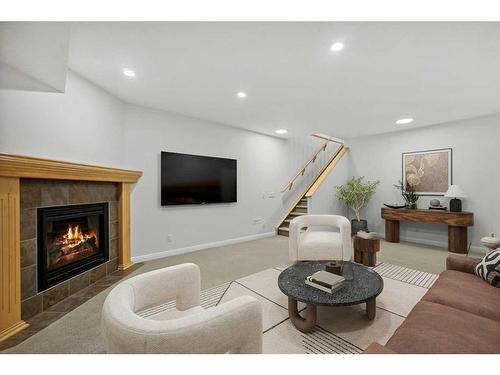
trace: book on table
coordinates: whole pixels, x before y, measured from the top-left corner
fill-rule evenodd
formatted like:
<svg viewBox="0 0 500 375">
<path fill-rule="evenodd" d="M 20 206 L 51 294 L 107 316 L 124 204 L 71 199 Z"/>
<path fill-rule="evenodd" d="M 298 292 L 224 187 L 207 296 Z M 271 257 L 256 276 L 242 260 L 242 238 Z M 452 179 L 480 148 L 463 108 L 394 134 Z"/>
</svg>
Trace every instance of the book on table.
<svg viewBox="0 0 500 375">
<path fill-rule="evenodd" d="M 343 286 L 345 279 L 343 276 L 338 275 L 322 270 L 317 272 L 305 278 L 305 283 L 308 285 L 329 293 L 333 293 L 336 290 Z"/>
</svg>

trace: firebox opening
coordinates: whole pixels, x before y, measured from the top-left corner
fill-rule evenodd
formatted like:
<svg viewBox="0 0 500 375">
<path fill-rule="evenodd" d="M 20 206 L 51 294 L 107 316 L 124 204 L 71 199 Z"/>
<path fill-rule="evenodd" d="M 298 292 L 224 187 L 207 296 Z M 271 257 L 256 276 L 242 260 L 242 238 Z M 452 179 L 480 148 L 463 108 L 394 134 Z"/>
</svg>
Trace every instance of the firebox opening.
<svg viewBox="0 0 500 375">
<path fill-rule="evenodd" d="M 99 251 L 98 234 L 98 216 L 94 215 L 67 223 L 65 220 L 57 222 L 49 223 L 48 228 L 47 240 L 45 244 L 47 256 L 47 269 L 50 271 L 95 254 Z"/>
<path fill-rule="evenodd" d="M 108 203 L 100 203 L 98 204 L 78 205 L 38 208 L 38 255 L 39 259 L 38 266 L 38 289 L 41 291 L 109 260 L 108 249 L 109 238 L 108 233 Z"/>
</svg>

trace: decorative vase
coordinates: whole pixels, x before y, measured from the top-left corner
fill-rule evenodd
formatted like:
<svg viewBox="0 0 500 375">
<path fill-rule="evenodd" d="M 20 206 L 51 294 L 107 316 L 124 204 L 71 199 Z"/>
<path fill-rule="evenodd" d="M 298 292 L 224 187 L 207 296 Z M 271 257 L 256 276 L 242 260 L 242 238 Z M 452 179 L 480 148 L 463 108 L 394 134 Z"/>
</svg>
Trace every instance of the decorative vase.
<svg viewBox="0 0 500 375">
<path fill-rule="evenodd" d="M 417 209 L 417 204 L 415 203 L 411 203 L 413 204 L 408 204 L 408 208 L 411 209 Z"/>
<path fill-rule="evenodd" d="M 358 221 L 357 219 L 352 219 L 351 222 L 351 235 L 355 235 L 359 230 L 367 231 L 368 227 L 367 226 L 367 220 L 362 219 Z"/>
<path fill-rule="evenodd" d="M 490 252 L 495 250 L 500 247 L 500 238 L 494 236 L 496 235 L 492 233 L 490 237 L 484 237 L 480 239 L 480 243 L 484 246 L 488 248 Z"/>
<path fill-rule="evenodd" d="M 430 201 L 430 205 L 433 207 L 440 207 L 441 205 L 440 201 L 437 199 L 433 199 Z"/>
</svg>

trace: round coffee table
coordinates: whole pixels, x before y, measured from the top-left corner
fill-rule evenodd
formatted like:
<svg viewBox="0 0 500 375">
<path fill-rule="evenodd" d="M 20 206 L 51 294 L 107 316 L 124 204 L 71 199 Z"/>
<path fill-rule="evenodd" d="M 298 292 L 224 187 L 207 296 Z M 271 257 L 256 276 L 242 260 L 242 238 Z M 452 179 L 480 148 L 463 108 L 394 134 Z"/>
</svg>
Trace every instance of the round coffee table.
<svg viewBox="0 0 500 375">
<path fill-rule="evenodd" d="M 312 330 L 316 322 L 317 313 L 316 306 L 346 306 L 366 303 L 366 312 L 368 319 L 373 320 L 376 314 L 376 298 L 383 290 L 383 281 L 381 276 L 370 268 L 351 262 L 343 262 L 343 275 L 346 279 L 343 286 L 331 294 L 317 289 L 304 283 L 305 278 L 317 271 L 324 270 L 327 262 L 310 261 L 306 262 L 298 262 L 281 272 L 278 279 L 278 284 L 281 291 L 288 296 L 288 308 L 290 320 L 299 331 L 308 332 Z M 298 311 L 297 300 L 306 304 L 305 316 L 301 317 Z"/>
</svg>

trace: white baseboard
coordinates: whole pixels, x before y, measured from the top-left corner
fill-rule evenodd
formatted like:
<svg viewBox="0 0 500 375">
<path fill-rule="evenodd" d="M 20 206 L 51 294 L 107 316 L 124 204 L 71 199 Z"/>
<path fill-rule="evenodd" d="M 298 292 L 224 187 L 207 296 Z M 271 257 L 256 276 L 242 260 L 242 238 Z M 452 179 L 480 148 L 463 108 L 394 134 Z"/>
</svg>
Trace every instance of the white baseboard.
<svg viewBox="0 0 500 375">
<path fill-rule="evenodd" d="M 225 240 L 208 243 L 200 244 L 192 246 L 158 252 L 150 254 L 137 256 L 133 256 L 132 259 L 133 262 L 140 262 L 163 258 L 166 257 L 182 254 L 223 246 L 240 243 L 263 238 L 271 237 L 277 234 L 273 231 L 274 232 L 270 232 L 262 233 L 241 237 Z"/>
<path fill-rule="evenodd" d="M 401 236 L 400 241 L 413 243 L 427 245 L 434 246 L 442 248 L 447 249 L 448 245 L 447 243 L 441 241 L 433 240 L 422 238 L 405 237 Z"/>
<path fill-rule="evenodd" d="M 433 246 L 440 247 L 446 249 L 448 248 L 448 243 L 446 242 L 433 240 L 422 238 L 405 237 L 401 236 L 400 240 L 404 242 L 408 242 L 413 243 Z M 471 246 L 470 250 L 476 252 L 481 253 L 481 254 L 485 252 L 485 248 L 480 246 L 475 245 L 471 245 Z M 382 233 L 381 235 L 383 239 L 384 238 L 384 234 Z"/>
</svg>

